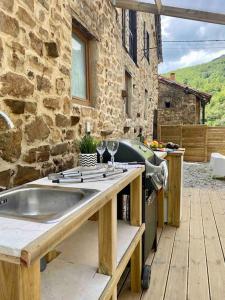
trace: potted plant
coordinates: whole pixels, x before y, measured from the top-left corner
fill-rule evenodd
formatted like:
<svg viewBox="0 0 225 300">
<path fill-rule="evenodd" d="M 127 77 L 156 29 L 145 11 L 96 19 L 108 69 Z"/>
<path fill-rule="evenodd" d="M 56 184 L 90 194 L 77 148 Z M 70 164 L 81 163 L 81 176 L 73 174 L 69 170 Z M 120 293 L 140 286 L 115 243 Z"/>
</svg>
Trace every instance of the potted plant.
<svg viewBox="0 0 225 300">
<path fill-rule="evenodd" d="M 92 167 L 96 166 L 97 162 L 97 154 L 96 150 L 97 146 L 97 142 L 90 134 L 86 134 L 80 141 L 79 144 L 79 148 L 80 152 L 79 157 L 80 166 L 85 167 Z"/>
</svg>

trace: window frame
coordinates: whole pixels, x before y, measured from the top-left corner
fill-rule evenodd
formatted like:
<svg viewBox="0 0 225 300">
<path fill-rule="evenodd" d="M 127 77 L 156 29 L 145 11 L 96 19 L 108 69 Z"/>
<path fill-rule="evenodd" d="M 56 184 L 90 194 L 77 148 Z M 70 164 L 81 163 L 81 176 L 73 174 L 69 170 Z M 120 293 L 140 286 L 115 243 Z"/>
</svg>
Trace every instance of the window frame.
<svg viewBox="0 0 225 300">
<path fill-rule="evenodd" d="M 125 100 L 125 115 L 127 119 L 131 119 L 132 113 L 132 76 L 130 72 L 126 69 L 125 70 L 125 89 L 127 94 Z"/>
<path fill-rule="evenodd" d="M 144 56 L 147 60 L 149 64 L 150 62 L 150 35 L 148 31 L 146 29 L 146 22 L 144 22 L 144 28 L 143 32 L 144 30 L 143 36 L 144 34 Z"/>
<path fill-rule="evenodd" d="M 87 36 L 86 36 L 79 30 L 73 26 L 72 29 L 72 34 L 74 33 L 79 39 L 85 43 L 85 62 L 86 68 L 85 66 L 86 74 L 86 99 L 85 99 L 72 95 L 72 90 L 71 93 L 72 99 L 74 103 L 85 106 L 90 106 L 92 105 L 90 97 L 91 92 L 90 85 L 90 45 L 90 41 Z M 72 79 L 71 81 L 71 88 L 72 86 Z M 72 69 L 71 67 L 71 71 L 72 73 Z M 73 58 L 72 56 L 71 61 Z"/>
<path fill-rule="evenodd" d="M 126 47 L 126 9 L 122 9 L 122 44 L 125 49 Z"/>
<path fill-rule="evenodd" d="M 129 10 L 129 54 L 131 58 L 134 62 L 136 65 L 137 63 L 138 58 L 137 47 L 137 12 L 132 10 Z"/>
</svg>

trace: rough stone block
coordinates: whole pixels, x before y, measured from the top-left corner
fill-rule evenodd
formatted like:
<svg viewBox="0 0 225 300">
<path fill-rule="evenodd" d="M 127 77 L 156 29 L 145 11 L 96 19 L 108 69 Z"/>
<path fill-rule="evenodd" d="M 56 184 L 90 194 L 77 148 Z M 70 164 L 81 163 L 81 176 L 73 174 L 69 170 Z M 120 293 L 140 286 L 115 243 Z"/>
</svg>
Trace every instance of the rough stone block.
<svg viewBox="0 0 225 300">
<path fill-rule="evenodd" d="M 17 130 L 16 131 L 12 131 L 0 132 L 0 157 L 4 160 L 10 162 L 14 162 L 18 160 L 21 154 L 21 150 L 22 132 Z"/>
<path fill-rule="evenodd" d="M 10 108 L 11 112 L 15 114 L 23 114 L 25 109 L 25 101 L 20 100 L 6 99 L 4 101 L 6 105 Z"/>
<path fill-rule="evenodd" d="M 51 84 L 50 80 L 45 77 L 38 75 L 36 76 L 37 82 L 37 88 L 40 92 L 41 90 L 46 91 L 44 92 L 49 93 L 51 88 Z"/>
<path fill-rule="evenodd" d="M 65 116 L 61 114 L 57 114 L 55 117 L 56 126 L 61 127 L 66 127 L 70 126 L 70 119 Z"/>
<path fill-rule="evenodd" d="M 68 143 L 62 143 L 57 145 L 56 144 L 53 148 L 52 146 L 51 152 L 51 155 L 54 156 L 61 155 L 67 153 L 68 149 Z"/>
<path fill-rule="evenodd" d="M 37 117 L 36 117 L 34 121 L 33 121 L 29 124 L 25 126 L 25 134 L 26 132 L 28 142 L 33 142 L 36 140 L 44 140 L 49 136 L 50 132 L 50 131 L 46 123 L 43 118 L 44 117 L 39 116 Z"/>
<path fill-rule="evenodd" d="M 57 78 L 56 81 L 56 90 L 58 95 L 62 95 L 63 91 L 64 93 L 65 87 L 65 80 L 64 82 L 63 78 Z"/>
<path fill-rule="evenodd" d="M 0 31 L 5 33 L 6 34 L 10 35 L 14 37 L 17 37 L 19 33 L 19 24 L 17 20 L 16 19 L 9 16 L 3 13 L 5 12 L 1 11 L 0 12 Z"/>
<path fill-rule="evenodd" d="M 44 98 L 43 100 L 43 104 L 45 107 L 53 110 L 58 109 L 60 108 L 59 103 L 59 98 Z"/>
<path fill-rule="evenodd" d="M 59 69 L 61 72 L 63 74 L 69 77 L 70 75 L 70 71 L 66 66 L 62 65 L 61 65 Z"/>
<path fill-rule="evenodd" d="M 56 166 L 51 162 L 47 162 L 43 164 L 42 167 L 41 172 L 41 176 L 44 177 L 51 173 L 55 173 L 56 171 Z"/>
<path fill-rule="evenodd" d="M 37 110 L 37 104 L 32 102 L 26 102 L 25 105 L 25 112 L 27 112 L 31 114 L 36 114 Z"/>
<path fill-rule="evenodd" d="M 23 46 L 19 43 L 14 41 L 13 40 L 12 45 L 13 50 L 18 51 L 23 55 L 25 55 L 25 50 L 24 46 Z"/>
<path fill-rule="evenodd" d="M 28 162 L 26 163 L 44 162 L 49 160 L 50 154 L 50 147 L 49 145 L 45 145 L 37 148 L 33 148 L 28 151 L 23 157 L 23 161 Z"/>
<path fill-rule="evenodd" d="M 28 166 L 24 166 L 18 165 L 16 175 L 14 179 L 14 185 L 19 185 L 24 184 L 26 183 L 37 179 L 40 178 L 40 170 L 37 170 L 36 168 Z"/>
<path fill-rule="evenodd" d="M 75 134 L 74 130 L 73 130 L 70 129 L 66 131 L 66 134 L 65 139 L 69 140 L 73 140 L 75 135 Z"/>
<path fill-rule="evenodd" d="M 25 77 L 21 75 L 16 74 L 16 73 L 9 72 L 5 74 L 0 76 L 0 96 L 4 96 L 8 95 L 16 97 L 27 97 L 31 95 L 33 95 L 34 89 L 34 85 Z"/>
<path fill-rule="evenodd" d="M 12 12 L 11 11 L 13 10 L 14 0 L 1 0 L 0 3 L 0 7 L 5 10 L 8 11 Z"/>
<path fill-rule="evenodd" d="M 25 9 L 21 7 L 19 7 L 17 13 L 17 17 L 18 15 L 19 20 L 23 22 L 32 28 L 36 25 L 35 21 Z"/>
<path fill-rule="evenodd" d="M 33 32 L 30 32 L 29 35 L 31 43 L 31 46 L 36 53 L 40 56 L 44 55 L 43 54 L 43 44 L 42 40 L 37 37 Z"/>
<path fill-rule="evenodd" d="M 10 184 L 11 172 L 11 170 L 9 169 L 7 170 L 1 171 L 0 174 L 0 186 L 3 186 L 8 188 Z"/>
<path fill-rule="evenodd" d="M 78 116 L 71 116 L 71 126 L 74 126 L 78 124 L 80 120 L 80 117 Z"/>
<path fill-rule="evenodd" d="M 45 42 L 45 46 L 47 53 L 48 56 L 51 57 L 55 58 L 59 57 L 60 53 L 59 45 L 55 42 Z"/>
</svg>

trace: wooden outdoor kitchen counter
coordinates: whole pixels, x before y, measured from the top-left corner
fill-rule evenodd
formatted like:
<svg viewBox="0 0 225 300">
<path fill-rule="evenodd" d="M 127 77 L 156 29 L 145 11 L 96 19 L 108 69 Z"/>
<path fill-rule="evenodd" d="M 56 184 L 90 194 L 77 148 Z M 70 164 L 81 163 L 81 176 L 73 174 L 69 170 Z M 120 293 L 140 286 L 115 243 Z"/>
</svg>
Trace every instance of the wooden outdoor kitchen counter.
<svg viewBox="0 0 225 300">
<path fill-rule="evenodd" d="M 113 194 L 115 195 L 131 182 L 135 178 L 144 172 L 144 167 L 140 167 L 135 169 L 131 169 L 126 173 L 116 179 L 104 181 L 70 184 L 60 184 L 60 187 L 98 189 L 99 193 L 88 201 L 81 209 L 75 212 L 72 211 L 69 215 L 54 223 L 40 223 L 4 217 L 0 217 L 0 260 L 20 264 L 22 260 L 25 265 L 29 265 L 35 260 L 44 256 L 48 251 L 50 247 L 52 248 L 68 236 L 85 222 L 90 217 L 109 201 Z M 59 184 L 55 184 L 46 178 L 42 178 L 28 184 L 55 186 L 59 186 Z"/>
<path fill-rule="evenodd" d="M 63 188 L 83 188 L 99 190 L 99 192 L 85 203 L 79 210 L 73 211 L 56 222 L 48 224 L 0 217 L 0 280 L 1 284 L 0 295 L 0 300 L 38 300 L 61 299 L 65 296 L 69 300 L 73 299 L 98 300 L 117 299 L 117 284 L 129 261 L 131 261 L 131 291 L 140 293 L 141 287 L 142 259 L 142 236 L 145 230 L 145 226 L 142 222 L 142 174 L 146 168 L 142 166 L 137 167 L 132 166 L 128 171 L 117 178 L 108 180 L 75 184 L 69 183 L 59 184 Z M 130 183 L 130 223 L 123 222 L 117 220 L 117 194 Z M 40 259 L 53 250 L 62 253 L 50 263 L 44 272 L 40 274 Z M 32 182 L 30 185 L 60 186 L 53 183 L 46 178 Z M 98 222 L 87 221 L 98 211 Z"/>
</svg>

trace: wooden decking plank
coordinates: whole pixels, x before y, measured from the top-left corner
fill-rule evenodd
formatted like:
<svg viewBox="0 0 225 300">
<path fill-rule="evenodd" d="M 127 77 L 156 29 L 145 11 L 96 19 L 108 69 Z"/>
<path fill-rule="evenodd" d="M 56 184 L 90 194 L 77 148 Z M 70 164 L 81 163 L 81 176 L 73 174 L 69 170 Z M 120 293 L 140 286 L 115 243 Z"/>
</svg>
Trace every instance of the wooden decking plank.
<svg viewBox="0 0 225 300">
<path fill-rule="evenodd" d="M 222 249 L 224 258 L 225 258 L 225 201 L 221 200 L 221 196 L 219 192 L 217 191 L 213 191 L 215 192 L 211 192 L 211 195 L 210 200 L 214 216 L 218 232 Z M 223 209 L 223 204 L 224 206 L 224 212 Z"/>
<path fill-rule="evenodd" d="M 209 293 L 208 278 L 206 260 L 205 248 L 203 231 L 202 220 L 202 216 L 199 195 L 199 191 L 195 189 L 192 190 L 191 204 L 190 227 L 190 235 L 189 258 L 189 265 L 188 288 L 188 300 L 202 299 L 206 300 L 210 299 L 209 297 Z"/>
<path fill-rule="evenodd" d="M 172 255 L 168 279 L 165 294 L 165 300 L 186 300 L 187 290 L 188 263 L 189 241 L 189 234 L 190 212 L 190 195 L 185 195 L 183 198 L 183 214 L 180 226 L 176 231 L 175 238 Z"/>
<path fill-rule="evenodd" d="M 146 300 L 160 300 L 164 298 L 164 294 L 168 275 L 172 252 L 173 247 L 176 228 L 168 226 L 164 228 L 161 236 L 160 241 L 157 252 L 154 258 L 152 265 L 152 273 L 150 286 L 148 290 L 144 291 L 141 299 Z"/>
<path fill-rule="evenodd" d="M 210 193 L 211 195 L 210 200 L 213 210 L 214 213 L 217 214 L 224 215 L 225 217 L 225 202 L 221 196 L 220 192 L 216 191 L 211 191 Z M 224 192 L 225 194 L 225 191 Z"/>
<path fill-rule="evenodd" d="M 212 300 L 223 300 L 225 297 L 225 264 L 220 242 L 215 221 L 210 201 L 210 191 L 200 191 L 200 196 L 202 211 L 203 226 L 205 243 L 208 269 L 210 290 L 210 295 Z"/>
</svg>

